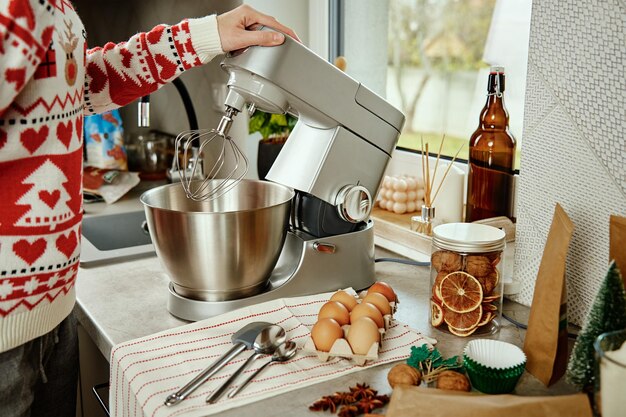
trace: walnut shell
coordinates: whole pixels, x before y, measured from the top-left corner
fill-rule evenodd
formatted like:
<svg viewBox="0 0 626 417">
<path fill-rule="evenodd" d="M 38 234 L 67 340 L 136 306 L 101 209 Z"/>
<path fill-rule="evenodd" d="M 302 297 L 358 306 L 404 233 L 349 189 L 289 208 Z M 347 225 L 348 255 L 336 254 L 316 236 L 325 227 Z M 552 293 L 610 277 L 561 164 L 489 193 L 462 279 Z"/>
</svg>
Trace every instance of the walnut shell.
<svg viewBox="0 0 626 417">
<path fill-rule="evenodd" d="M 398 364 L 392 368 L 389 372 L 387 377 L 389 385 L 393 388 L 397 385 L 401 384 L 406 385 L 419 385 L 421 381 L 421 374 L 418 370 L 407 364 Z"/>
<path fill-rule="evenodd" d="M 433 253 L 431 257 L 431 262 L 436 271 L 440 272 L 444 271 L 449 273 L 459 271 L 463 268 L 463 260 L 462 256 L 457 253 L 449 251 L 440 250 Z"/>
<path fill-rule="evenodd" d="M 475 277 L 483 277 L 491 273 L 495 269 L 490 260 L 487 256 L 473 255 L 467 255 L 466 260 L 465 271 L 469 274 Z"/>
<path fill-rule="evenodd" d="M 453 371 L 447 370 L 440 373 L 437 379 L 436 386 L 439 389 L 459 391 L 465 391 L 467 392 L 471 390 L 471 387 L 468 378 L 463 374 Z"/>
</svg>

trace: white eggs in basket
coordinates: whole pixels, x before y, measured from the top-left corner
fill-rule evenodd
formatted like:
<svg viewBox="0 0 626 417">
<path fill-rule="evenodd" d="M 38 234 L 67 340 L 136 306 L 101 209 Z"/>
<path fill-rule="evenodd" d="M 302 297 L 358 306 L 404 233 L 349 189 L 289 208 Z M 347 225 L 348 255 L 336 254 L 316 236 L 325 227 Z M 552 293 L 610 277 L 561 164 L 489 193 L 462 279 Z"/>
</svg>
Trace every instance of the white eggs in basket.
<svg viewBox="0 0 626 417">
<path fill-rule="evenodd" d="M 409 176 L 385 176 L 378 194 L 377 201 L 377 205 L 382 209 L 399 214 L 412 213 L 420 210 L 424 202 L 424 185 L 420 178 Z"/>
</svg>

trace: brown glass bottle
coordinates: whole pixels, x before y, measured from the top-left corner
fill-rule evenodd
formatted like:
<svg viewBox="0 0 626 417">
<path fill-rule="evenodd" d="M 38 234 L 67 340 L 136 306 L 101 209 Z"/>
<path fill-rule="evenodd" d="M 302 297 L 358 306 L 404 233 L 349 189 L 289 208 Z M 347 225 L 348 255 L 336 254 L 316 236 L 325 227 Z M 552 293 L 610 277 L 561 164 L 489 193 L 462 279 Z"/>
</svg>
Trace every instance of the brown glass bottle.
<svg viewBox="0 0 626 417">
<path fill-rule="evenodd" d="M 487 101 L 480 114 L 479 126 L 470 138 L 468 183 L 466 213 L 465 221 L 470 222 L 492 217 L 503 216 L 512 217 L 512 204 L 513 166 L 515 158 L 516 141 L 509 131 L 509 116 L 504 104 L 503 95 L 505 88 L 504 67 L 491 67 L 488 82 L 488 90 Z"/>
</svg>

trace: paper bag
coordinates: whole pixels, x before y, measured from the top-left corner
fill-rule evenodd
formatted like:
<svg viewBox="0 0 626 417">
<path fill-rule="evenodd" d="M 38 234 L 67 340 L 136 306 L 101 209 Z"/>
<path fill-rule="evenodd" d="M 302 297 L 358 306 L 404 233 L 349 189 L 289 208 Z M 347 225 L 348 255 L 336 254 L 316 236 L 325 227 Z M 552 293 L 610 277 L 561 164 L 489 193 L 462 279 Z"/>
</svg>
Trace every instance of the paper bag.
<svg viewBox="0 0 626 417">
<path fill-rule="evenodd" d="M 445 390 L 398 385 L 394 389 L 385 417 L 446 417 L 453 416 L 476 417 L 542 417 L 549 416 L 592 417 L 592 412 L 587 396 L 583 394 L 560 396 L 553 396 L 531 397 L 511 395 L 486 395 Z"/>
<path fill-rule="evenodd" d="M 567 328 L 567 302 L 565 272 L 567 252 L 574 227 L 571 221 L 561 206 L 557 204 L 547 239 L 537 277 L 524 346 L 524 351 L 527 357 L 526 370 L 546 385 L 551 385 L 563 376 L 567 367 L 568 351 Z"/>
<path fill-rule="evenodd" d="M 616 264 L 620 271 L 624 282 L 624 286 L 626 287 L 626 217 L 622 217 L 613 215 L 610 218 L 610 242 L 609 261 L 615 260 Z"/>
</svg>

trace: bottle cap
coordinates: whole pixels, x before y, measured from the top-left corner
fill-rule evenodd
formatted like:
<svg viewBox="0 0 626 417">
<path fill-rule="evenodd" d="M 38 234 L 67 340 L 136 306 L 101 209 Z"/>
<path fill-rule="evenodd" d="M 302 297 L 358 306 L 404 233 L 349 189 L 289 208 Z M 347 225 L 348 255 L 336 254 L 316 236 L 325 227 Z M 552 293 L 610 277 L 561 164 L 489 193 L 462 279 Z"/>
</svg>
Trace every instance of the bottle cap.
<svg viewBox="0 0 626 417">
<path fill-rule="evenodd" d="M 491 66 L 490 69 L 490 73 L 495 74 L 504 74 L 505 71 L 503 66 Z"/>
</svg>

